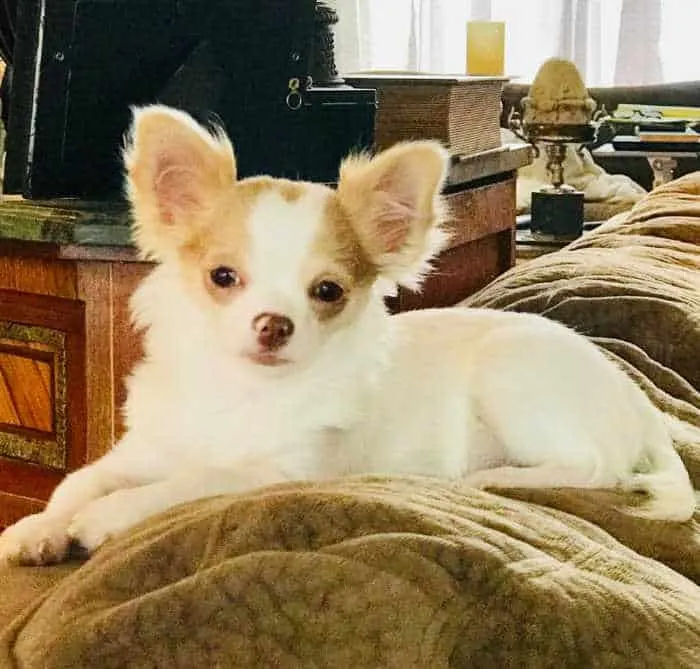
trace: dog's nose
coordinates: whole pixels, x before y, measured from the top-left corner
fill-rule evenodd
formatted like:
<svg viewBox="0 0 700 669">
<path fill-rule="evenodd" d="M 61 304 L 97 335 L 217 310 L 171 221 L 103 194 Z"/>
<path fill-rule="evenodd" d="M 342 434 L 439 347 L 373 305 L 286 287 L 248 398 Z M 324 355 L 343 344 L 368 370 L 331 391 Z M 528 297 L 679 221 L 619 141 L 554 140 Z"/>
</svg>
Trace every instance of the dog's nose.
<svg viewBox="0 0 700 669">
<path fill-rule="evenodd" d="M 264 348 L 270 351 L 274 351 L 280 348 L 286 344 L 294 332 L 294 325 L 291 319 L 283 315 L 272 313 L 262 313 L 255 317 L 253 321 L 253 328 L 257 335 L 258 343 Z"/>
</svg>

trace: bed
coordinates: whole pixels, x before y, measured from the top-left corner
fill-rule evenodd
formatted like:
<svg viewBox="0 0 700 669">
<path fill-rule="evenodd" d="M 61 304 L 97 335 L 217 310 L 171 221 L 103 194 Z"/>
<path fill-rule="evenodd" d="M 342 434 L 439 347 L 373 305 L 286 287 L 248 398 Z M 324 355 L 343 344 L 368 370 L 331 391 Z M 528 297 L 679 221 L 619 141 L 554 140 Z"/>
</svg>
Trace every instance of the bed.
<svg viewBox="0 0 700 669">
<path fill-rule="evenodd" d="M 290 483 L 235 496 L 205 499 L 170 510 L 105 545 L 89 560 L 49 568 L 0 568 L 0 666 L 29 668 L 90 667 L 436 667 L 574 667 L 695 668 L 700 666 L 700 511 L 687 524 L 661 523 L 623 515 L 618 509 L 622 493 L 565 489 L 477 491 L 450 480 L 368 476 L 321 483 Z M 700 172 L 657 189 L 632 208 L 560 251 L 514 267 L 462 305 L 537 312 L 566 323 L 592 339 L 639 383 L 666 416 L 677 446 L 696 488 L 700 488 Z"/>
</svg>

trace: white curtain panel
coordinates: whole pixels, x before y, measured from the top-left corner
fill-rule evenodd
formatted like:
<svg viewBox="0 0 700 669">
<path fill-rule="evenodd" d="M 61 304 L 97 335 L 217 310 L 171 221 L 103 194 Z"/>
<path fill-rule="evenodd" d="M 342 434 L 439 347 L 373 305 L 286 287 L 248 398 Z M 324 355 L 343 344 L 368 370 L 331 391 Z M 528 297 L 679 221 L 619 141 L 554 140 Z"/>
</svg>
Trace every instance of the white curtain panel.
<svg viewBox="0 0 700 669">
<path fill-rule="evenodd" d="M 369 69 L 393 69 L 439 73 L 465 73 L 466 21 L 471 20 L 497 20 L 506 22 L 506 74 L 517 80 L 530 81 L 543 61 L 552 56 L 566 57 L 576 63 L 589 86 L 653 84 L 668 81 L 700 80 L 700 62 L 693 47 L 700 19 L 700 0 L 332 0 L 328 3 L 337 10 L 340 20 L 336 30 L 338 70 L 345 72 Z"/>
</svg>

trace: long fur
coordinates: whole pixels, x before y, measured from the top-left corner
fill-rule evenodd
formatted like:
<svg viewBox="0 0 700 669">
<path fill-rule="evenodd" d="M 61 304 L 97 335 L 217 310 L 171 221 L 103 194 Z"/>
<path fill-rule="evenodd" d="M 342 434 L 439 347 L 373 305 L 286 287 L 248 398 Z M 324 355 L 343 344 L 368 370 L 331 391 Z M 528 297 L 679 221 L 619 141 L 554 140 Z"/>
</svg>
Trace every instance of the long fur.
<svg viewBox="0 0 700 669">
<path fill-rule="evenodd" d="M 20 521 L 0 536 L 0 559 L 40 565 L 65 559 L 71 540 L 93 551 L 110 537 L 173 505 L 206 496 L 239 492 L 285 480 L 330 478 L 359 473 L 420 474 L 459 480 L 478 487 L 602 487 L 644 492 L 647 502 L 624 510 L 658 520 L 687 521 L 695 510 L 696 496 L 662 417 L 642 391 L 591 342 L 562 325 L 535 315 L 457 308 L 388 315 L 383 303 L 387 285 L 417 286 L 444 242 L 442 192 L 448 155 L 436 142 L 417 142 L 396 146 L 374 157 L 352 158 L 343 165 L 337 192 L 319 185 L 264 178 L 236 180 L 235 157 L 228 138 L 206 132 L 181 112 L 158 106 L 137 111 L 125 160 L 137 240 L 143 253 L 160 261 L 132 297 L 135 325 L 144 332 L 145 356 L 128 378 L 127 432 L 107 455 L 69 476 L 58 486 L 45 511 Z M 259 333 L 260 318 L 267 324 L 286 323 L 285 328 Z"/>
</svg>

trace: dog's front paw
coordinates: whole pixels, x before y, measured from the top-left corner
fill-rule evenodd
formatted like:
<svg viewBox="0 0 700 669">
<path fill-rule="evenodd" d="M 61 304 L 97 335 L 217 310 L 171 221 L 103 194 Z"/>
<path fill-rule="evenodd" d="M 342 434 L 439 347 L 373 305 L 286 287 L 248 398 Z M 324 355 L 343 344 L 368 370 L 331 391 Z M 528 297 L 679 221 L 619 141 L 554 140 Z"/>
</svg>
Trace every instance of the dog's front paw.
<svg viewBox="0 0 700 669">
<path fill-rule="evenodd" d="M 135 511 L 126 496 L 127 491 L 118 491 L 92 501 L 74 516 L 68 527 L 67 532 L 71 540 L 81 546 L 89 555 L 112 537 L 125 531 L 141 519 L 140 517 L 135 517 Z"/>
<path fill-rule="evenodd" d="M 70 544 L 70 538 L 67 531 L 68 522 L 66 518 L 41 512 L 33 515 L 27 516 L 5 530 L 0 536 L 0 564 L 6 563 L 24 565 L 48 565 L 63 561 L 68 555 Z"/>
</svg>

